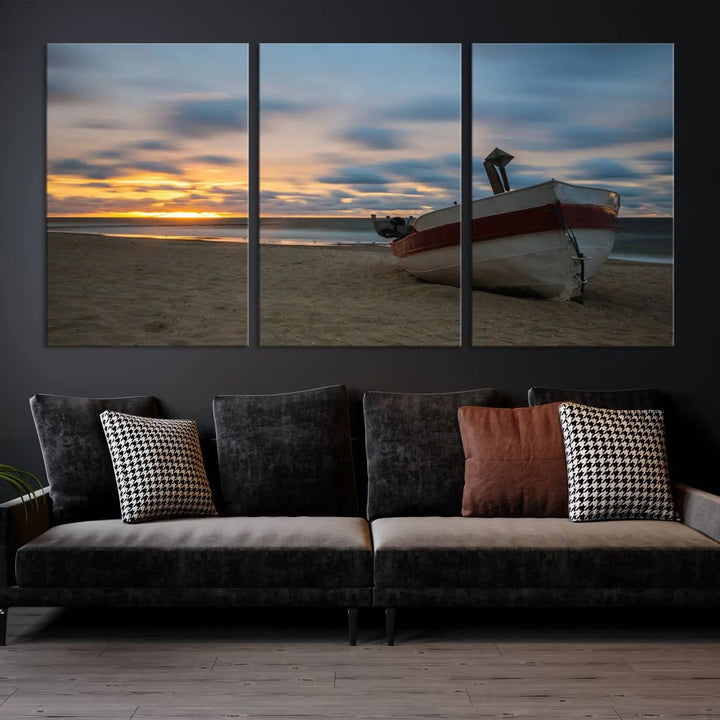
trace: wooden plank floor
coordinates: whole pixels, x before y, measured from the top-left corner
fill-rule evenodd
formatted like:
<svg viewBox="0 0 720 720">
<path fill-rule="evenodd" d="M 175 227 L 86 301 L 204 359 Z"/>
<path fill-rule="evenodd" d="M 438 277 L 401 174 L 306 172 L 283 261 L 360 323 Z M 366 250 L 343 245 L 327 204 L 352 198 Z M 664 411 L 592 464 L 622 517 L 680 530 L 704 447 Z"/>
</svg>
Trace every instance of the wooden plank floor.
<svg viewBox="0 0 720 720">
<path fill-rule="evenodd" d="M 475 610 L 471 612 L 398 611 L 397 645 L 384 646 L 382 614 L 375 610 L 361 611 L 358 646 L 346 645 L 344 611 L 174 610 L 106 610 L 11 609 L 8 646 L 0 649 L 0 718 L 82 718 L 124 720 L 170 720 L 248 718 L 267 720 L 347 718 L 405 720 L 413 718 L 538 718 L 560 720 L 571 718 L 622 720 L 720 718 L 720 619 L 717 612 L 644 611 L 572 612 Z"/>
</svg>

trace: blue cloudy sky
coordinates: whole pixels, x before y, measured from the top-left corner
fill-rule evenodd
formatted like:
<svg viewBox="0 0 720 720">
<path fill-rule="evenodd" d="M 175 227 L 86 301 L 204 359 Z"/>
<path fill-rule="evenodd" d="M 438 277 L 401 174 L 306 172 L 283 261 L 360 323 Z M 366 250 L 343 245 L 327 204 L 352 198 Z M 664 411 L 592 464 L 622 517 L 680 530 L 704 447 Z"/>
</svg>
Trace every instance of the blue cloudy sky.
<svg viewBox="0 0 720 720">
<path fill-rule="evenodd" d="M 372 212 L 409 214 L 449 204 L 460 198 L 460 47 L 456 44 L 325 44 L 263 44 L 260 48 L 261 126 L 261 212 L 265 215 L 296 215 L 313 214 L 367 216 Z"/>
<path fill-rule="evenodd" d="M 621 193 L 622 215 L 667 216 L 673 215 L 673 49 L 671 44 L 498 44 L 473 46 L 473 143 L 478 157 L 498 146 L 516 156 L 508 168 L 512 188 L 530 185 L 552 177 L 569 182 L 609 187 Z M 481 170 L 477 175 L 476 195 L 490 191 Z"/>
<path fill-rule="evenodd" d="M 52 44 L 48 46 L 48 214 L 53 215 L 243 215 L 247 208 L 247 46 L 240 44 Z M 262 44 L 260 48 L 261 114 L 261 211 L 263 215 L 341 215 L 365 217 L 370 213 L 416 214 L 460 200 L 460 47 L 456 44 Z M 480 163 L 496 145 L 516 156 L 508 170 L 513 188 L 554 178 L 618 190 L 625 215 L 672 215 L 673 162 L 672 91 L 672 45 L 637 44 L 607 45 L 528 45 L 494 44 L 473 46 L 475 197 L 490 192 Z"/>
</svg>

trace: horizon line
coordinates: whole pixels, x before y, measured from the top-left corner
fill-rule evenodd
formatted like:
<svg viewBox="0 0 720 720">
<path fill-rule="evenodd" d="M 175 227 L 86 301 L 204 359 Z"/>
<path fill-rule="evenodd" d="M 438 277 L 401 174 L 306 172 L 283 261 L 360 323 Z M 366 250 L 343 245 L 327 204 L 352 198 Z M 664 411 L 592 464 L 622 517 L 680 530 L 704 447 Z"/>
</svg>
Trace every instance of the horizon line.
<svg viewBox="0 0 720 720">
<path fill-rule="evenodd" d="M 153 222 L 159 220 L 182 223 L 215 222 L 223 220 L 248 220 L 248 215 L 205 217 L 166 217 L 160 216 L 142 217 L 122 215 L 71 215 L 46 215 L 46 220 L 70 219 L 99 220 L 107 219 L 120 220 L 132 220 Z M 275 218 L 290 219 L 369 219 L 370 215 L 359 216 L 339 215 L 261 215 L 259 219 L 271 219 Z M 675 215 L 622 215 L 618 219 L 674 219 Z M 402 215 L 402 213 L 382 213 L 389 216 Z"/>
</svg>

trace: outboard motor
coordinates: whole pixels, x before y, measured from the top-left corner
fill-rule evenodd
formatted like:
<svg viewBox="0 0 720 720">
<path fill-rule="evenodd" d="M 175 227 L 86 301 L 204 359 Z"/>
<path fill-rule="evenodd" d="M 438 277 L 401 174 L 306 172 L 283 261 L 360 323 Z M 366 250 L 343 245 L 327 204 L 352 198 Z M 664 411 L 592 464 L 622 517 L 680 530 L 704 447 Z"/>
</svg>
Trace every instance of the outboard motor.
<svg viewBox="0 0 720 720">
<path fill-rule="evenodd" d="M 371 217 L 373 222 L 374 229 L 381 237 L 392 240 L 399 239 L 408 235 L 415 231 L 413 225 L 415 218 L 411 216 L 407 220 L 398 216 L 393 217 L 387 216 L 383 219 L 378 219 L 374 213 Z"/>
</svg>

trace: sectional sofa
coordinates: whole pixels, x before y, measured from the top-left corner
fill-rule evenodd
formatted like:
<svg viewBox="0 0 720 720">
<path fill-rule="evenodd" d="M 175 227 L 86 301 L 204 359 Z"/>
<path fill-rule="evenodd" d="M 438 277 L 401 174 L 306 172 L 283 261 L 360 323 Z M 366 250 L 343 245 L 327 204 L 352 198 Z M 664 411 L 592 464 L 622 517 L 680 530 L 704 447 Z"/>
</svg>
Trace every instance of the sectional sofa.
<svg viewBox="0 0 720 720">
<path fill-rule="evenodd" d="M 394 644 L 397 609 L 405 607 L 612 606 L 710 606 L 720 602 L 720 497 L 652 474 L 665 468 L 662 397 L 652 390 L 593 392 L 531 388 L 527 407 L 509 407 L 502 394 L 490 389 L 428 394 L 367 391 L 363 399 L 367 506 L 360 512 L 357 486 L 365 490 L 364 478 L 354 469 L 348 397 L 343 385 L 272 395 L 224 395 L 213 399 L 214 437 L 202 446 L 193 421 L 161 418 L 161 405 L 152 397 L 100 399 L 36 395 L 30 400 L 49 482 L 39 509 L 14 500 L 0 507 L 0 637 L 4 642 L 7 611 L 12 606 L 314 606 L 347 610 L 349 644 L 356 643 L 359 608 L 385 608 L 387 643 Z M 615 503 L 582 483 L 613 476 L 611 465 L 587 469 L 587 412 L 594 421 L 639 423 L 622 452 L 652 456 L 641 496 Z M 570 443 L 579 426 L 583 430 L 580 455 Z M 645 485 L 655 489 L 645 498 Z"/>
</svg>

